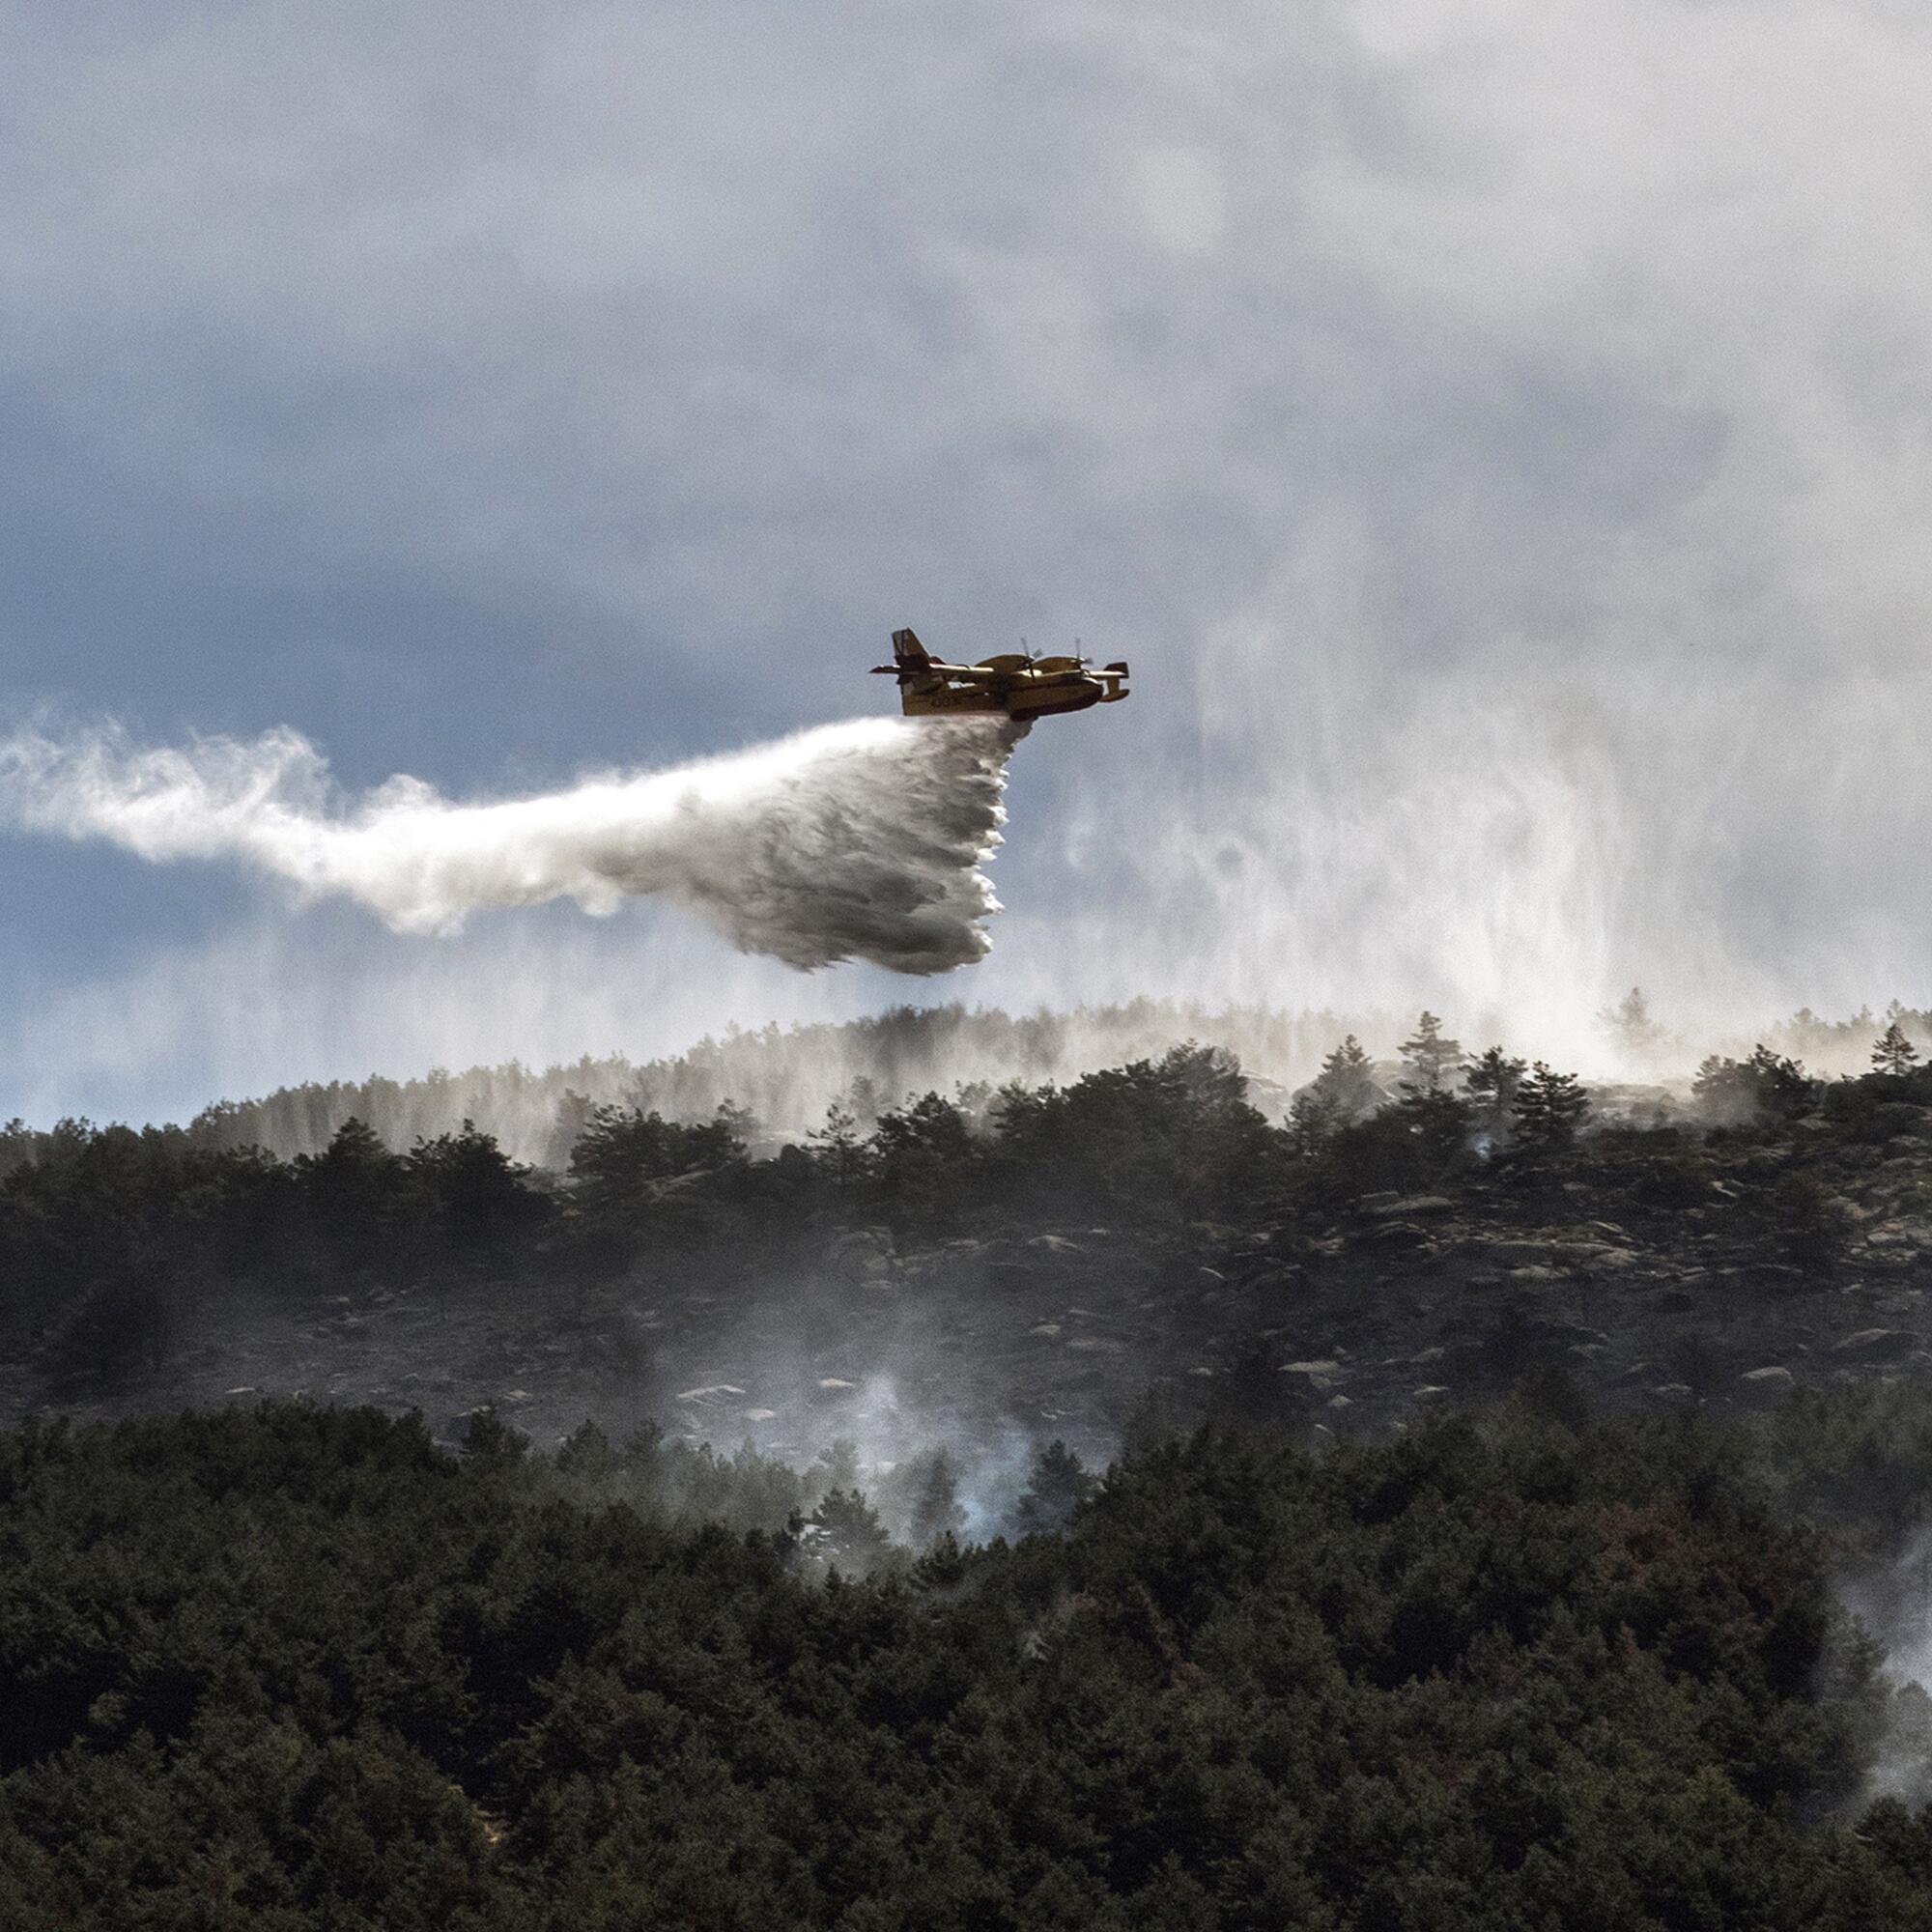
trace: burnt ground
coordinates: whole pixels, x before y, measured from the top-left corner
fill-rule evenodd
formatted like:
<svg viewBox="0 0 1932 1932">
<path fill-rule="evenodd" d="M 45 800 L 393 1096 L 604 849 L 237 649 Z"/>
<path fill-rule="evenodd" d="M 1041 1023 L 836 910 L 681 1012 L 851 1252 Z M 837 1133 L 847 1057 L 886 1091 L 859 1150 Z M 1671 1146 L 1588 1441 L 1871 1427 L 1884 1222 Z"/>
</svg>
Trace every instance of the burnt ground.
<svg viewBox="0 0 1932 1932">
<path fill-rule="evenodd" d="M 1333 1433 L 1387 1429 L 1424 1406 L 1487 1396 L 1553 1369 L 1610 1406 L 1762 1406 L 1793 1391 L 1932 1371 L 1932 1110 L 1891 1109 L 1885 1140 L 1853 1140 L 1826 1118 L 1716 1138 L 1617 1130 L 1537 1171 L 1480 1172 L 1438 1193 L 1371 1194 L 1256 1216 L 1252 1224 L 1153 1230 L 1069 1225 L 921 1244 L 867 1228 L 791 1241 L 783 1259 L 730 1277 L 672 1265 L 587 1293 L 536 1278 L 451 1294 L 378 1286 L 279 1306 L 259 1296 L 193 1309 L 141 1372 L 107 1388 L 62 1384 L 33 1356 L 0 1364 L 0 1420 L 62 1411 L 82 1419 L 286 1395 L 423 1412 L 440 1438 L 459 1440 L 471 1411 L 490 1404 L 544 1447 L 591 1418 L 617 1435 L 650 1420 L 673 1435 L 806 1462 L 842 1436 L 878 1462 L 937 1441 L 980 1454 L 1061 1435 L 1090 1455 L 1106 1456 L 1136 1418 L 1293 1419 Z"/>
</svg>

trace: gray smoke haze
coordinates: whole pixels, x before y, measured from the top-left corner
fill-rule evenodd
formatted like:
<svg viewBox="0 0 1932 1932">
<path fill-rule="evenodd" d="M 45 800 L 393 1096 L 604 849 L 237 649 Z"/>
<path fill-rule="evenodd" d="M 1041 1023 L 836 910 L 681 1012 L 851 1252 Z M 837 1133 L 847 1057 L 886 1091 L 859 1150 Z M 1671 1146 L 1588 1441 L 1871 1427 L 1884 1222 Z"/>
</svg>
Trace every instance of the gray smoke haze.
<svg viewBox="0 0 1932 1932">
<path fill-rule="evenodd" d="M 1793 1011 L 1932 1000 L 1932 772 L 1922 755 L 1932 519 L 1932 12 L 1898 0 L 1636 0 L 1613 10 L 1577 0 L 1320 0 L 1305 9 L 1058 0 L 844 14 L 736 0 L 697 9 L 423 3 L 401 14 L 318 9 L 295 37 L 275 10 L 120 10 L 110 34 L 56 9 L 21 13 L 0 80 L 0 391 L 11 400 L 0 695 L 245 736 L 297 717 L 360 778 L 408 768 L 469 796 L 514 760 L 612 763 L 645 701 L 686 748 L 830 716 L 894 622 L 968 652 L 1075 635 L 1137 665 L 1137 703 L 1061 730 L 1019 779 L 1029 835 L 1001 855 L 1002 942 L 971 991 L 1009 1009 L 1154 993 L 1289 1009 L 1414 1010 L 1597 1072 L 1596 1009 L 1640 980 L 1671 1028 L 1709 1039 Z M 92 854 L 53 883 L 27 840 L 0 850 L 0 896 L 49 911 L 0 931 L 0 1110 L 156 1114 L 309 1075 L 677 1047 L 727 1025 L 835 1019 L 903 994 L 860 971 L 807 980 L 710 942 L 576 920 L 492 922 L 433 950 L 322 911 L 292 930 L 187 877 L 160 912 Z"/>
<path fill-rule="evenodd" d="M 1932 1526 L 1919 1525 L 1890 1561 L 1841 1580 L 1840 1593 L 1845 1605 L 1884 1652 L 1884 1669 L 1897 1689 L 1873 1744 L 1862 1798 L 1866 1801 L 1889 1796 L 1917 1809 L 1932 1802 Z"/>
<path fill-rule="evenodd" d="M 0 821 L 73 839 L 103 839 L 152 862 L 230 860 L 287 883 L 303 898 L 349 897 L 406 934 L 454 933 L 472 913 L 571 897 L 592 915 L 611 915 L 627 899 L 659 895 L 701 915 L 743 952 L 773 956 L 802 970 L 860 958 L 902 974 L 935 974 L 980 959 L 991 947 L 983 923 L 999 907 L 980 864 L 1000 842 L 1006 765 L 1023 727 L 985 718 L 930 724 L 873 718 L 820 727 L 761 747 L 656 773 L 593 777 L 551 795 L 481 804 L 456 804 L 415 779 L 398 776 L 359 800 L 338 798 L 323 756 L 298 733 L 279 729 L 251 742 L 213 739 L 183 749 L 134 749 L 112 731 L 63 737 L 24 732 L 0 742 Z"/>
</svg>

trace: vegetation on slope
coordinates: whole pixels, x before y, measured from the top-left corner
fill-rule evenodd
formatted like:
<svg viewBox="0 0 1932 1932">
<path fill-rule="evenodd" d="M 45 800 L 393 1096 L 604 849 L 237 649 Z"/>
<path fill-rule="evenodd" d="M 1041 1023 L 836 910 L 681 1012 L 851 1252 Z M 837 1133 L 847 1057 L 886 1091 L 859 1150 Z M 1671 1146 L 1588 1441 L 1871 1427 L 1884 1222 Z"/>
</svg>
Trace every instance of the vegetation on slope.
<svg viewBox="0 0 1932 1932">
<path fill-rule="evenodd" d="M 1818 1534 L 1770 1515 L 1733 1442 L 1695 1421 L 1566 1424 L 1519 1406 L 1316 1457 L 1277 1439 L 1206 1433 L 1125 1459 L 1060 1534 L 885 1561 L 868 1581 L 827 1575 L 802 1526 L 744 1534 L 668 1523 L 650 1504 L 647 1445 L 630 1499 L 622 1451 L 542 1462 L 492 1430 L 461 1461 L 436 1450 L 416 1421 L 295 1405 L 76 1431 L 32 1427 L 0 1442 L 0 1677 L 12 1687 L 0 1780 L 0 1923 L 232 1927 L 1857 1927 L 1932 1924 L 1932 1824 L 1893 1804 L 1847 1814 L 1885 1693 L 1836 1622 Z"/>
</svg>

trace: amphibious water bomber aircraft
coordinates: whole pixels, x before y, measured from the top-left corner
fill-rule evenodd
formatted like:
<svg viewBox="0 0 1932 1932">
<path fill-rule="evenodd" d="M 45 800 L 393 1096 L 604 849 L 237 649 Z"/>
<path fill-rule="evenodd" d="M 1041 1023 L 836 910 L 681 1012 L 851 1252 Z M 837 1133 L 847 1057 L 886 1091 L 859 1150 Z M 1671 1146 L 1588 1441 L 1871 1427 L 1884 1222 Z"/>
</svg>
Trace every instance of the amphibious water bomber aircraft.
<svg viewBox="0 0 1932 1932">
<path fill-rule="evenodd" d="M 1017 723 L 1126 698 L 1129 665 L 1120 661 L 1096 669 L 1088 669 L 1088 659 L 1072 656 L 1036 657 L 1026 653 L 999 655 L 967 666 L 933 659 L 909 628 L 893 633 L 895 663 L 872 668 L 875 674 L 893 674 L 898 678 L 903 715 L 913 717 L 969 714 L 1004 714 Z"/>
</svg>

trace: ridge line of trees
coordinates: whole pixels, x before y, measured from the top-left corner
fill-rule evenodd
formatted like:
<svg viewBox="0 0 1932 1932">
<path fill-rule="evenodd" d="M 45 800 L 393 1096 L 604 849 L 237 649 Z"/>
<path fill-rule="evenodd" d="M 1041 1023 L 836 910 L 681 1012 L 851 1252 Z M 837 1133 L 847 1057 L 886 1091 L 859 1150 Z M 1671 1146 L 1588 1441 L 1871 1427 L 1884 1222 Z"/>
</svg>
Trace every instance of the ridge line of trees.
<svg viewBox="0 0 1932 1932">
<path fill-rule="evenodd" d="M 1190 1043 L 1065 1084 L 982 1083 L 890 1104 L 856 1084 L 804 1142 L 754 1158 L 755 1122 L 728 1103 L 701 1123 L 611 1103 L 585 1109 L 562 1175 L 517 1162 L 471 1122 L 395 1153 L 362 1122 L 345 1122 L 323 1151 L 283 1161 L 258 1149 L 207 1148 L 173 1132 L 64 1122 L 44 1135 L 0 1132 L 0 1327 L 64 1374 L 120 1373 L 159 1358 L 181 1303 L 222 1286 L 297 1298 L 323 1291 L 426 1285 L 444 1296 L 538 1272 L 579 1302 L 647 1268 L 724 1285 L 807 1244 L 876 1227 L 902 1243 L 1096 1224 L 1128 1230 L 1156 1252 L 1186 1242 L 1196 1227 L 1291 1220 L 1304 1208 L 1378 1190 L 1433 1191 L 1488 1177 L 1531 1188 L 1570 1159 L 1591 1120 L 1591 1097 L 1575 1075 L 1492 1046 L 1471 1055 L 1425 1011 L 1392 1072 L 1376 1065 L 1351 1034 L 1335 1046 L 1277 1127 L 1250 1103 L 1242 1068 L 1226 1050 Z M 1742 1061 L 1712 1056 L 1699 1070 L 1692 1096 L 1711 1131 L 1745 1131 L 1814 1113 L 1855 1133 L 1932 1095 L 1932 1075 L 1898 1026 L 1874 1044 L 1872 1073 L 1824 1084 L 1765 1043 Z"/>
</svg>

